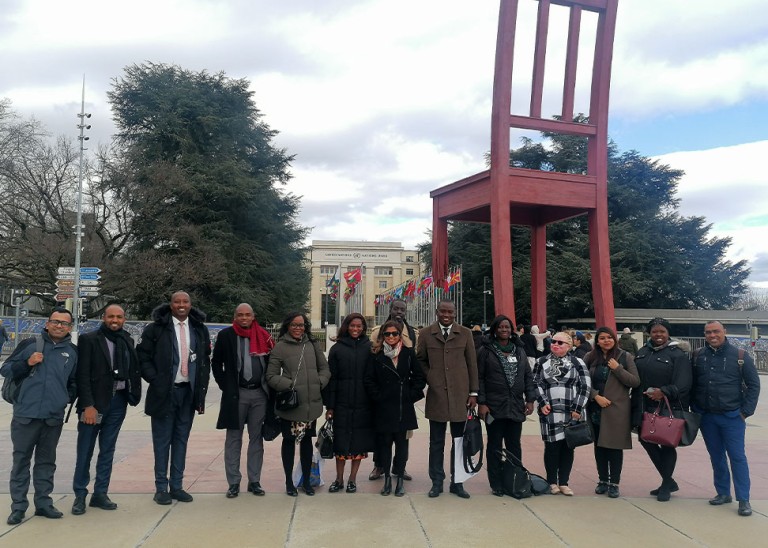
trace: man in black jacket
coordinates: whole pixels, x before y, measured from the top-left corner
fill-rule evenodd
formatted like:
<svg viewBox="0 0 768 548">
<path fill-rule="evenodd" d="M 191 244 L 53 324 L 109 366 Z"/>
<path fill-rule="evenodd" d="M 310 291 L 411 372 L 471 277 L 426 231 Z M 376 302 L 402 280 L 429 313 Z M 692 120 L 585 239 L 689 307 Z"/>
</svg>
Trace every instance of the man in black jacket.
<svg viewBox="0 0 768 548">
<path fill-rule="evenodd" d="M 114 510 L 118 507 L 107 495 L 117 439 L 129 405 L 136 406 L 141 398 L 141 381 L 139 364 L 133 340 L 128 332 L 124 330 L 125 314 L 122 307 L 113 303 L 105 309 L 99 329 L 82 335 L 78 341 L 79 362 L 77 371 L 78 409 L 80 420 L 78 424 L 77 455 L 73 483 L 75 498 L 72 508 L 73 515 L 85 514 L 85 501 L 90 480 L 90 465 L 97 440 L 99 444 L 94 490 L 89 505 L 107 510 Z"/>
<path fill-rule="evenodd" d="M 191 502 L 194 498 L 183 489 L 183 477 L 185 466 L 187 444 L 195 413 L 203 414 L 210 373 L 210 357 L 211 349 L 209 332 L 204 324 L 205 313 L 192 307 L 190 297 L 186 292 L 178 291 L 172 295 L 170 304 L 159 305 L 152 313 L 153 322 L 144 329 L 137 349 L 143 378 L 149 383 L 145 403 L 145 413 L 151 417 L 151 424 L 155 464 L 154 468 L 156 489 L 154 497 L 155 503 L 168 506 L 174 499 L 184 502 Z"/>
<path fill-rule="evenodd" d="M 235 310 L 233 325 L 220 331 L 216 340 L 211 366 L 215 380 L 222 392 L 217 428 L 226 430 L 224 455 L 225 471 L 229 487 L 226 495 L 228 499 L 238 497 L 241 482 L 240 461 L 244 425 L 248 425 L 249 440 L 247 458 L 248 491 L 260 497 L 265 494 L 260 482 L 264 451 L 263 440 L 261 431 L 267 409 L 268 389 L 265 378 L 268 356 L 274 345 L 271 335 L 255 321 L 254 311 L 248 303 L 241 303 Z"/>
<path fill-rule="evenodd" d="M 700 428 L 712 463 L 716 496 L 708 502 L 712 505 L 731 504 L 731 473 L 736 498 L 739 502 L 738 515 L 750 516 L 752 512 L 749 500 L 750 488 L 749 470 L 745 450 L 746 418 L 755 413 L 760 390 L 760 382 L 752 357 L 729 343 L 724 326 L 718 321 L 710 321 L 705 326 L 706 347 L 695 353 L 693 359 L 692 409 L 702 415 Z"/>
</svg>

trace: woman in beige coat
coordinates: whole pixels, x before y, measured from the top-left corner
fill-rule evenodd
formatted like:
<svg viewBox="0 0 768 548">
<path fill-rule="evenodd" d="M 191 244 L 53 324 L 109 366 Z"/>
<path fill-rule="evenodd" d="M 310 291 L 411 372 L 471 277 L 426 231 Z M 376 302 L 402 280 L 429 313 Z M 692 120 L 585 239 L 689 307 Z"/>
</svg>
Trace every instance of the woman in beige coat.
<svg viewBox="0 0 768 548">
<path fill-rule="evenodd" d="M 266 380 L 269 386 L 278 393 L 294 388 L 298 395 L 298 406 L 289 410 L 275 410 L 280 420 L 283 439 L 281 453 L 286 480 L 286 495 L 297 496 L 297 491 L 292 480 L 292 474 L 296 444 L 300 446 L 299 452 L 303 479 L 302 487 L 307 495 L 314 495 L 314 490 L 309 482 L 312 457 L 312 438 L 315 434 L 316 418 L 322 414 L 323 408 L 321 391 L 330 381 L 330 370 L 325 356 L 311 337 L 311 326 L 305 314 L 297 312 L 288 315 L 282 323 L 278 336 L 278 340 L 270 356 L 266 374 Z"/>
<path fill-rule="evenodd" d="M 631 449 L 631 422 L 630 389 L 640 386 L 640 380 L 633 358 L 630 354 L 619 348 L 615 332 L 607 327 L 599 327 L 595 334 L 596 347 L 584 357 L 590 373 L 591 383 L 590 402 L 588 406 L 588 417 L 594 429 L 594 451 L 599 481 L 595 490 L 596 494 L 606 494 L 613 499 L 620 496 L 619 485 L 623 462 L 623 449 Z"/>
</svg>

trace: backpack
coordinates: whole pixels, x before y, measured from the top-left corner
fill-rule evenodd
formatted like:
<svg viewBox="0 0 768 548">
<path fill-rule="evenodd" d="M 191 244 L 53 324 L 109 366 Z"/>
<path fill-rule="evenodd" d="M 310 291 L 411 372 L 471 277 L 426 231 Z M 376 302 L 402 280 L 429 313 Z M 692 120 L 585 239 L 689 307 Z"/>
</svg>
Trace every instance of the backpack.
<svg viewBox="0 0 768 548">
<path fill-rule="evenodd" d="M 28 375 L 16 379 L 11 375 L 4 378 L 2 389 L 2 398 L 7 402 L 11 404 L 15 404 L 20 393 L 22 383 L 26 378 L 34 375 L 36 371 L 36 366 L 30 368 L 31 370 Z M 39 333 L 35 338 L 35 352 L 42 352 L 44 345 L 44 341 Z"/>
</svg>

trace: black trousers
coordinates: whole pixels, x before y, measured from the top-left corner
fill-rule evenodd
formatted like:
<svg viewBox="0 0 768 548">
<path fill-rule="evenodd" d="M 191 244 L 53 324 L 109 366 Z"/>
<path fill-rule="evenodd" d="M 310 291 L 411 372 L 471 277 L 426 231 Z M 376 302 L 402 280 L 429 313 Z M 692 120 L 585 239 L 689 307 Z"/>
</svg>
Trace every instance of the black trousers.
<svg viewBox="0 0 768 548">
<path fill-rule="evenodd" d="M 653 464 L 659 473 L 663 481 L 668 483 L 672 480 L 676 464 L 677 456 L 676 448 L 658 445 L 640 440 L 642 446 L 649 456 Z"/>
<path fill-rule="evenodd" d="M 599 481 L 608 483 L 619 484 L 623 465 L 623 450 L 610 448 L 601 447 L 596 444 L 599 438 L 600 424 L 592 423 L 594 434 L 594 453 Z"/>
<path fill-rule="evenodd" d="M 491 489 L 502 489 L 502 465 L 501 452 L 502 446 L 522 461 L 521 441 L 522 423 L 514 421 L 510 419 L 495 419 L 490 425 L 486 424 L 487 439 L 486 458 L 488 479 Z"/>
<path fill-rule="evenodd" d="M 574 450 L 568 447 L 565 439 L 552 442 L 545 442 L 544 457 L 544 461 L 547 479 L 548 483 L 558 485 L 568 485 L 569 479 L 573 464 L 574 458 Z"/>
<path fill-rule="evenodd" d="M 448 423 L 430 420 L 429 462 L 428 466 L 430 478 L 434 484 L 441 483 L 445 480 L 444 461 L 445 435 Z M 450 422 L 451 442 L 451 459 L 450 463 L 451 477 L 451 483 L 453 483 L 454 475 L 454 459 L 455 449 L 453 439 L 463 435 L 465 421 L 458 422 Z"/>
<path fill-rule="evenodd" d="M 378 466 L 382 468 L 384 474 L 391 474 L 397 476 L 403 475 L 408 458 L 409 448 L 409 441 L 407 438 L 407 432 L 408 431 L 377 433 L 377 453 L 379 457 Z M 394 445 L 394 460 L 393 457 L 393 443 Z"/>
</svg>

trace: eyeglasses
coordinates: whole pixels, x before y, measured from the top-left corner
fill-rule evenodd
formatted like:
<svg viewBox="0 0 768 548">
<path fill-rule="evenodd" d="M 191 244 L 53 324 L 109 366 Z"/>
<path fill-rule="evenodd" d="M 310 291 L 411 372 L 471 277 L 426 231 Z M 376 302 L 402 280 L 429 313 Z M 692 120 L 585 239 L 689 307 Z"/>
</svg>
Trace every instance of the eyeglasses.
<svg viewBox="0 0 768 548">
<path fill-rule="evenodd" d="M 296 323 L 292 323 L 288 325 L 291 328 L 301 328 L 301 329 L 305 328 L 305 324 L 301 323 L 301 324 Z"/>
<path fill-rule="evenodd" d="M 553 345 L 568 345 L 569 343 L 565 341 L 558 340 L 555 340 L 551 341 L 552 346 Z"/>
<path fill-rule="evenodd" d="M 48 323 L 54 326 L 71 327 L 73 324 L 71 322 L 59 320 L 48 320 Z"/>
<path fill-rule="evenodd" d="M 400 335 L 400 333 L 395 331 L 396 332 L 386 332 L 382 335 L 385 337 L 399 337 Z"/>
</svg>

